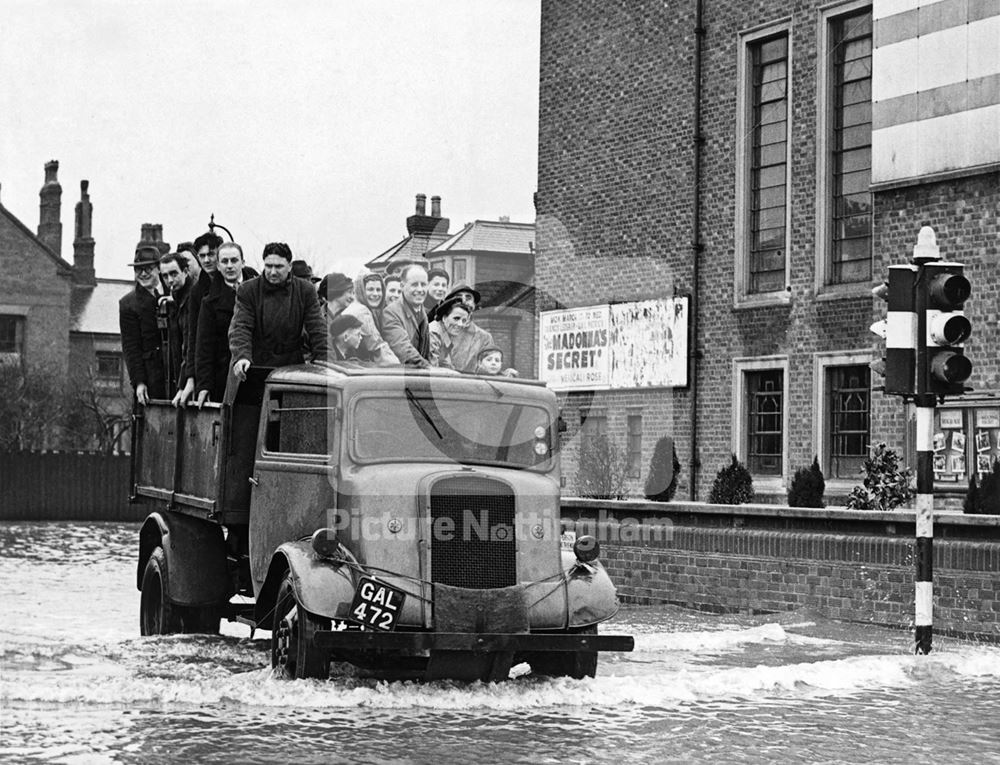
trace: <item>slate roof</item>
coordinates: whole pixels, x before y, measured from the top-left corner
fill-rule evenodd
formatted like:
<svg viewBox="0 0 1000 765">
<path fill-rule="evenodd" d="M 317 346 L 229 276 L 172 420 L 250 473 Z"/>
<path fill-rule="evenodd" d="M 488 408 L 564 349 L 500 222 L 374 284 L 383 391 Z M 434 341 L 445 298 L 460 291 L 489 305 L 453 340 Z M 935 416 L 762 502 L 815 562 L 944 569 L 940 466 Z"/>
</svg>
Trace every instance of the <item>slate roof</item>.
<svg viewBox="0 0 1000 765">
<path fill-rule="evenodd" d="M 449 238 L 447 233 L 434 233 L 430 234 L 421 234 L 408 236 L 366 263 L 366 267 L 376 270 L 383 270 L 392 260 L 403 259 L 417 259 L 422 258 L 424 254 Z"/>
<path fill-rule="evenodd" d="M 71 332 L 120 335 L 118 313 L 118 302 L 126 294 L 134 288 L 134 281 L 97 278 L 97 286 L 89 287 L 74 286 L 71 296 Z"/>
<path fill-rule="evenodd" d="M 518 223 L 506 221 L 495 221 L 477 220 L 464 226 L 462 230 L 453 235 L 429 252 L 436 255 L 451 252 L 463 252 L 475 253 L 480 252 L 522 254 L 530 255 L 534 253 L 535 227 L 534 223 Z"/>
</svg>

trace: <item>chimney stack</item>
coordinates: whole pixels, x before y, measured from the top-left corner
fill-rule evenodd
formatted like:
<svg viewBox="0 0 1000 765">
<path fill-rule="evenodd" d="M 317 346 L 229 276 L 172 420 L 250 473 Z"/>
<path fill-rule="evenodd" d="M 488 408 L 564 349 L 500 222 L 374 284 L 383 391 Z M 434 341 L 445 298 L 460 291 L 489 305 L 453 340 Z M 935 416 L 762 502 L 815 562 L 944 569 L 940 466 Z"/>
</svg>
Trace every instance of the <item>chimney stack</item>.
<svg viewBox="0 0 1000 765">
<path fill-rule="evenodd" d="M 45 244 L 57 255 L 61 257 L 62 227 L 60 220 L 61 194 L 62 189 L 57 180 L 57 175 L 59 164 L 57 160 L 51 160 L 45 164 L 45 182 L 40 191 L 40 220 L 38 228 L 38 238 Z"/>
<path fill-rule="evenodd" d="M 73 245 L 74 251 L 73 265 L 74 269 L 74 284 L 96 286 L 96 276 L 94 268 L 94 240 L 92 236 L 92 207 L 88 191 L 89 181 L 81 180 L 81 198 L 75 208 L 75 233 Z"/>
<path fill-rule="evenodd" d="M 154 245 L 161 254 L 167 254 L 170 250 L 169 244 L 163 241 L 163 237 L 162 232 L 163 228 L 162 224 L 145 223 L 141 225 L 141 233 L 139 242 L 136 245 L 136 249 L 144 245 Z"/>
<path fill-rule="evenodd" d="M 416 213 L 406 219 L 407 230 L 410 235 L 422 234 L 426 235 L 434 233 L 446 234 L 450 224 L 450 220 L 441 218 L 441 196 L 435 196 L 431 197 L 431 216 L 426 215 L 426 194 L 416 194 Z"/>
</svg>

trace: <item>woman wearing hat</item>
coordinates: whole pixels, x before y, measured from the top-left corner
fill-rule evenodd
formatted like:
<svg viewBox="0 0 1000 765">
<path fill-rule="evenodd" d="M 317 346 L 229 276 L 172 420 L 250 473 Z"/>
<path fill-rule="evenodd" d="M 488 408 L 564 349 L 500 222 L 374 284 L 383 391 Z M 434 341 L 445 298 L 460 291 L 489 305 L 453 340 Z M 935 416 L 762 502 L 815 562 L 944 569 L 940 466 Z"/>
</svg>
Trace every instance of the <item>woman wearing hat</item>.
<svg viewBox="0 0 1000 765">
<path fill-rule="evenodd" d="M 157 305 L 162 293 L 159 275 L 159 250 L 151 244 L 138 248 L 131 266 L 135 271 L 136 288 L 119 300 L 119 317 L 123 354 L 130 381 L 134 389 L 137 402 L 144 406 L 151 399 L 164 399 L 167 393 L 166 376 L 159 329 L 157 323 Z"/>
<path fill-rule="evenodd" d="M 451 291 L 442 302 L 441 306 L 452 301 L 458 301 L 465 305 L 471 316 L 458 333 L 451 335 L 451 343 L 450 360 L 455 370 L 465 373 L 475 373 L 478 362 L 478 354 L 486 347 L 495 345 L 492 335 L 480 327 L 472 320 L 471 315 L 479 306 L 481 295 L 476 289 L 460 282 Z"/>
<path fill-rule="evenodd" d="M 471 310 L 459 296 L 454 296 L 439 303 L 431 312 L 428 317 L 431 322 L 429 326 L 430 342 L 430 361 L 432 366 L 458 370 L 453 357 L 456 339 L 461 337 L 471 319 Z"/>
</svg>

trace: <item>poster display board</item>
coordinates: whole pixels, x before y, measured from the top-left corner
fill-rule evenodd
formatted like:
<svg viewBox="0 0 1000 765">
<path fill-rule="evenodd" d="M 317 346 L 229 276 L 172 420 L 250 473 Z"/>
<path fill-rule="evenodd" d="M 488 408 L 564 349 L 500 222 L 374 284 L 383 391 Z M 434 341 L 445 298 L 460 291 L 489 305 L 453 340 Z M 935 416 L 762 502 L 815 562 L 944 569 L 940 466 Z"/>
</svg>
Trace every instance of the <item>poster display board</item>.
<svg viewBox="0 0 1000 765">
<path fill-rule="evenodd" d="M 688 325 L 689 297 L 681 297 L 541 312 L 539 320 L 539 375 L 552 389 L 565 391 L 582 390 L 636 389 L 660 387 L 685 387 L 688 382 Z"/>
<path fill-rule="evenodd" d="M 941 482 L 964 482 L 975 472 L 981 481 L 983 474 L 991 472 L 994 461 L 1000 458 L 1000 408 L 974 405 L 966 408 L 937 409 L 933 446 L 934 450 L 933 461 L 935 480 Z"/>
</svg>

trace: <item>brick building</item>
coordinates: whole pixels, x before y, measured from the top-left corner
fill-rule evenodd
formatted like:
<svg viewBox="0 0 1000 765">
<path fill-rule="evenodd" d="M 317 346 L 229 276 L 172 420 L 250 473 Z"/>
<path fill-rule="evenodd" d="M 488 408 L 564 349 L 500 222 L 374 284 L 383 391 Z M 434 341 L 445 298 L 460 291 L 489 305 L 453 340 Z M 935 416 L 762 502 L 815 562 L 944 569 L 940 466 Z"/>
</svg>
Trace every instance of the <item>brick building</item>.
<svg viewBox="0 0 1000 765">
<path fill-rule="evenodd" d="M 36 234 L 0 204 L 0 361 L 19 368 L 32 380 L 45 379 L 72 398 L 75 420 L 68 433 L 52 434 L 46 447 L 85 447 L 122 445 L 120 437 L 128 427 L 130 396 L 124 374 L 117 314 L 117 300 L 133 287 L 132 282 L 97 278 L 94 269 L 94 240 L 91 234 L 92 212 L 87 180 L 81 181 L 81 199 L 76 203 L 72 263 L 62 258 L 61 187 L 58 180 L 58 161 L 51 161 L 45 164 L 45 180 L 40 193 L 40 220 Z"/>
<path fill-rule="evenodd" d="M 870 295 L 890 264 L 907 262 L 922 223 L 934 226 L 944 258 L 964 262 L 974 291 L 966 309 L 975 330 L 965 350 L 973 360 L 972 394 L 939 410 L 938 429 L 946 440 L 937 490 L 960 493 L 981 460 L 1000 455 L 1000 378 L 997 269 L 1000 194 L 1000 8 L 989 2 L 894 0 L 780 3 L 542 0 L 536 282 L 541 310 L 689 297 L 686 386 L 570 390 L 564 394 L 566 490 L 572 494 L 579 435 L 606 431 L 629 453 L 632 494 L 641 493 L 654 443 L 661 434 L 674 437 L 682 466 L 679 497 L 705 499 L 717 469 L 734 453 L 753 471 L 758 496 L 781 499 L 795 470 L 819 457 L 831 498 L 849 493 L 869 444 L 883 440 L 912 456 L 913 410 L 876 391 L 868 364 L 880 354 L 868 326 L 885 311 Z"/>
</svg>

